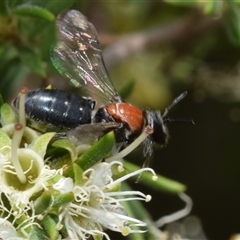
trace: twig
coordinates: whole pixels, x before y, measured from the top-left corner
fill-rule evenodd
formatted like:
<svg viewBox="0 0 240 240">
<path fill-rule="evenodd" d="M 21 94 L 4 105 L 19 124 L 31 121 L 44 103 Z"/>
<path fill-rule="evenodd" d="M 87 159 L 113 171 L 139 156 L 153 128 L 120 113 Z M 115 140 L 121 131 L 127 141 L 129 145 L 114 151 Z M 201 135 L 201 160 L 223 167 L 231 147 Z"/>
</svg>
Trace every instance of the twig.
<svg viewBox="0 0 240 240">
<path fill-rule="evenodd" d="M 120 62 L 132 55 L 149 47 L 157 44 L 160 45 L 174 41 L 181 40 L 201 34 L 205 34 L 207 31 L 205 30 L 211 30 L 221 25 L 219 19 L 213 17 L 209 17 L 201 14 L 195 13 L 176 20 L 173 22 L 169 23 L 142 31 L 127 35 L 122 37 L 116 42 L 104 50 L 103 55 L 105 62 L 107 68 L 109 69 Z M 117 39 L 116 37 L 111 39 Z"/>
</svg>

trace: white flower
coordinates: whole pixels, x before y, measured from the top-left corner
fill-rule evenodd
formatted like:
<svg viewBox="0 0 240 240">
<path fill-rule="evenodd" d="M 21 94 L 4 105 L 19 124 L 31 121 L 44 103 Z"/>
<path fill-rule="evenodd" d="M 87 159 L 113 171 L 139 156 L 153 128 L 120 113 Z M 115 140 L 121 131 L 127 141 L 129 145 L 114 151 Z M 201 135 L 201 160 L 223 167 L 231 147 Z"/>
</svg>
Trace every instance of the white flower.
<svg viewBox="0 0 240 240">
<path fill-rule="evenodd" d="M 134 218 L 128 217 L 120 201 L 141 200 L 147 201 L 151 198 L 138 191 L 119 191 L 119 184 L 131 176 L 144 171 L 152 171 L 150 168 L 142 169 L 133 174 L 132 173 L 117 180 L 112 180 L 112 174 L 111 167 L 115 164 L 121 165 L 121 163 L 115 161 L 111 163 L 106 163 L 104 162 L 97 164 L 93 167 L 85 172 L 83 177 L 87 179 L 83 186 L 74 186 L 73 190 L 75 201 L 64 207 L 59 215 L 59 221 L 58 225 L 60 226 L 64 224 L 70 239 L 86 239 L 90 236 L 100 235 L 104 236 L 109 239 L 108 235 L 103 231 L 105 228 L 122 233 L 125 236 L 133 232 L 144 232 L 144 230 L 135 230 L 134 227 L 146 227 L 145 223 Z M 62 184 L 54 184 L 59 186 L 59 191 L 63 188 Z M 65 185 L 69 184 L 69 181 L 65 180 Z M 64 181 L 60 182 L 64 184 Z"/>
<path fill-rule="evenodd" d="M 57 183 L 53 185 L 53 188 L 57 190 L 59 190 L 59 192 L 63 194 L 64 193 L 70 192 L 73 191 L 74 184 L 72 178 L 61 178 Z"/>
<path fill-rule="evenodd" d="M 24 240 L 25 238 L 18 237 L 17 232 L 14 226 L 8 221 L 2 218 L 0 218 L 0 239 L 17 240 Z"/>
<path fill-rule="evenodd" d="M 48 166 L 44 165 L 44 158 L 35 151 L 29 148 L 18 148 L 16 153 L 12 151 L 12 147 L 7 146 L 0 149 L 0 194 L 4 194 L 8 199 L 11 206 L 21 206 L 22 209 L 29 204 L 29 200 L 32 195 L 42 190 L 42 189 L 46 189 L 47 181 L 52 178 L 56 177 L 57 171 L 55 170 L 50 170 Z M 13 158 L 16 158 L 23 173 L 26 181 L 22 183 L 18 176 L 19 173 L 17 167 L 12 164 Z"/>
</svg>

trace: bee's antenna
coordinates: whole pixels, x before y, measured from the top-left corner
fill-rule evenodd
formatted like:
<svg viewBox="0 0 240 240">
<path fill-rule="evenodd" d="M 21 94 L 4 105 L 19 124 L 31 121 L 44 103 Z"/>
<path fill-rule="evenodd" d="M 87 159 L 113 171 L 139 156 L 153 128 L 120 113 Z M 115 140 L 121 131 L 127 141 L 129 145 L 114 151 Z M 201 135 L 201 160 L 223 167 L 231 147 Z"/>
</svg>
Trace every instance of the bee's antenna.
<svg viewBox="0 0 240 240">
<path fill-rule="evenodd" d="M 171 109 L 180 101 L 187 95 L 187 91 L 184 92 L 178 96 L 178 97 L 174 99 L 172 103 L 166 108 L 162 116 L 163 120 L 165 118 L 163 117 L 167 117 L 166 116 Z"/>
<path fill-rule="evenodd" d="M 195 125 L 195 121 L 194 123 L 193 119 L 183 119 L 175 118 L 177 119 L 173 118 L 168 118 L 164 119 L 164 122 L 181 122 L 190 123 L 194 125 Z"/>
</svg>

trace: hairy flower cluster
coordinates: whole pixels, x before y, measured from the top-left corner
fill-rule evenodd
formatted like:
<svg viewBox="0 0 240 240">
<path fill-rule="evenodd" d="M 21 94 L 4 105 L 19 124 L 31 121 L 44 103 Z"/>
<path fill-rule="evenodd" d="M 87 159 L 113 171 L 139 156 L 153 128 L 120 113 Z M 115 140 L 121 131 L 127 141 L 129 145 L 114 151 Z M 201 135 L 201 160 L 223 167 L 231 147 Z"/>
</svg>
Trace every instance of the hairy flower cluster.
<svg viewBox="0 0 240 240">
<path fill-rule="evenodd" d="M 120 232 L 124 237 L 131 233 L 140 233 L 144 232 L 145 223 L 128 215 L 122 203 L 127 201 L 138 200 L 149 201 L 151 197 L 138 191 L 121 191 L 121 184 L 127 179 L 144 171 L 150 171 L 154 174 L 152 170 L 148 168 L 143 169 L 127 174 L 120 174 L 117 178 L 113 172 L 114 168 L 119 173 L 123 171 L 123 166 L 119 161 L 115 161 L 113 156 L 109 162 L 98 161 L 87 168 L 84 160 L 82 165 L 78 163 L 79 155 L 77 150 L 80 146 L 74 146 L 66 139 L 54 143 L 55 147 L 50 155 L 47 152 L 55 133 L 51 132 L 41 134 L 26 126 L 24 103 L 25 91 L 21 91 L 20 96 L 19 113 L 17 118 L 9 105 L 5 104 L 1 106 L 0 155 L 0 239 L 87 239 L 91 236 L 95 239 L 110 239 L 104 229 Z M 59 157 L 59 149 L 64 151 Z"/>
</svg>

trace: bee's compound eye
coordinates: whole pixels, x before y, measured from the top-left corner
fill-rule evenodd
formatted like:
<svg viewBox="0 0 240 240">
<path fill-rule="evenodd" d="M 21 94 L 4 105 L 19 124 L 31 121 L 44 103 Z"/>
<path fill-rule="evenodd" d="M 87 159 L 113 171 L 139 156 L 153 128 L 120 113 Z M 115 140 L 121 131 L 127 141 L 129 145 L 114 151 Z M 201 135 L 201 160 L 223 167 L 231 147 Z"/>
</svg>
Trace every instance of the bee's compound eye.
<svg viewBox="0 0 240 240">
<path fill-rule="evenodd" d="M 156 143 L 163 146 L 167 143 L 168 139 L 168 131 L 166 126 L 162 118 L 160 111 L 145 111 L 145 113 L 147 124 L 148 125 L 153 128 L 153 132 L 149 137 Z"/>
</svg>

